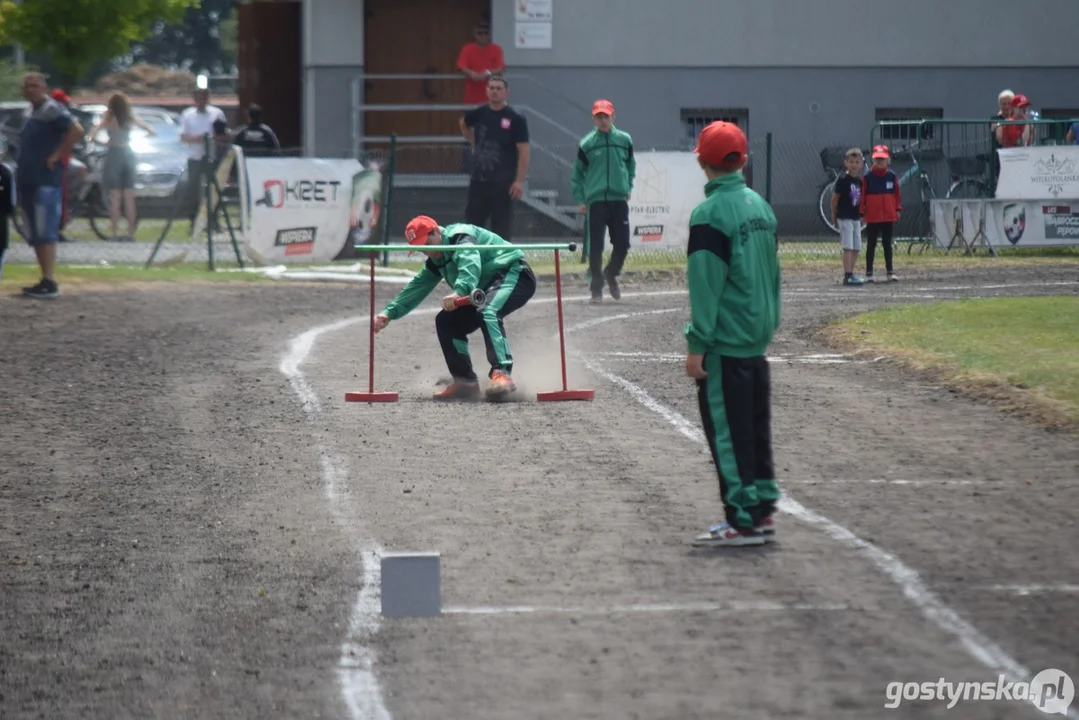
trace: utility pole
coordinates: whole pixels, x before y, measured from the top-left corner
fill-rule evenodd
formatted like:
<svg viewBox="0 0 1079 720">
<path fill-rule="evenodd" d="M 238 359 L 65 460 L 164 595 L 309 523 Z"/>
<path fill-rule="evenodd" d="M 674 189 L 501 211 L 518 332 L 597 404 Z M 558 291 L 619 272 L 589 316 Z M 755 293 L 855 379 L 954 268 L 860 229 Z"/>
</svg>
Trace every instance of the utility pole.
<svg viewBox="0 0 1079 720">
<path fill-rule="evenodd" d="M 17 67 L 23 65 L 25 61 L 25 54 L 21 44 L 15 44 L 14 49 L 14 62 Z M 15 4 L 19 7 L 22 3 L 22 0 L 15 0 Z"/>
</svg>

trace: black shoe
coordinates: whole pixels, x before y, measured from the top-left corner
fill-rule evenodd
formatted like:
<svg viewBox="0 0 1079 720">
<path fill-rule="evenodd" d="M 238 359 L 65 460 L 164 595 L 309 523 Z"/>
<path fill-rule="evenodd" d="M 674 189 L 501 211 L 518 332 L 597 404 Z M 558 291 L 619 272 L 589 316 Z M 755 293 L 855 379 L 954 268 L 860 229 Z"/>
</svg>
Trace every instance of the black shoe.
<svg viewBox="0 0 1079 720">
<path fill-rule="evenodd" d="M 60 294 L 58 284 L 54 281 L 43 279 L 35 286 L 22 288 L 22 293 L 28 297 L 39 299 L 52 299 L 56 297 Z"/>
<path fill-rule="evenodd" d="M 604 275 L 607 281 L 612 299 L 619 300 L 621 296 L 620 290 L 616 276 L 605 270 Z"/>
</svg>

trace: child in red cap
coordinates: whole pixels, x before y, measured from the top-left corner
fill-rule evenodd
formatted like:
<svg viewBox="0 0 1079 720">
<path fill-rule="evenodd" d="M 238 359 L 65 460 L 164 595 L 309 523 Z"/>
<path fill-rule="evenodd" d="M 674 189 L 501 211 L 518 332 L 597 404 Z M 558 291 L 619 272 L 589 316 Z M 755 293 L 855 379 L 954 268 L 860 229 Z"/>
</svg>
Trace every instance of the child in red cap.
<svg viewBox="0 0 1079 720">
<path fill-rule="evenodd" d="M 469 355 L 468 335 L 478 329 L 483 333 L 490 367 L 487 397 L 499 400 L 517 389 L 512 377 L 513 360 L 503 321 L 507 315 L 524 306 L 536 291 L 536 279 L 521 250 L 494 233 L 471 224 L 454 224 L 441 228 L 433 218 L 421 215 L 408 222 L 405 233 L 408 244 L 425 247 L 422 251 L 428 258 L 424 266 L 375 319 L 374 332 L 379 332 L 393 320 L 403 317 L 416 308 L 443 279 L 454 291 L 442 298 L 443 310 L 436 315 L 435 326 L 447 366 L 453 378 L 452 384 L 435 394 L 436 399 L 471 398 L 479 395 L 479 383 Z M 477 288 L 484 290 L 486 299 L 482 308 L 471 305 L 456 307 L 456 301 L 469 296 Z M 436 247 L 463 246 L 498 246 L 498 250 L 484 251 L 469 249 L 442 253 Z"/>
<path fill-rule="evenodd" d="M 748 157 L 746 136 L 735 124 L 717 121 L 702 130 L 695 152 L 708 181 L 703 190 L 707 198 L 694 209 L 690 221 L 687 264 L 690 319 L 684 330 L 687 344 L 686 373 L 696 381 L 703 428 L 718 475 L 725 519 L 694 538 L 692 545 L 703 547 L 761 545 L 776 538 L 772 517 L 780 494 L 775 475 L 771 443 L 770 378 L 766 352 L 780 321 L 780 278 L 775 217 L 766 200 L 747 186 L 741 171 Z"/>
<path fill-rule="evenodd" d="M 866 273 L 864 282 L 874 282 L 874 274 L 873 265 L 877 242 L 879 238 L 884 252 L 888 282 L 894 282 L 898 280 L 893 268 L 893 245 L 892 241 L 894 224 L 899 221 L 902 209 L 901 205 L 900 184 L 894 171 L 889 168 L 890 154 L 888 147 L 884 145 L 878 145 L 873 148 L 871 170 L 862 177 L 861 213 L 867 225 Z"/>
</svg>

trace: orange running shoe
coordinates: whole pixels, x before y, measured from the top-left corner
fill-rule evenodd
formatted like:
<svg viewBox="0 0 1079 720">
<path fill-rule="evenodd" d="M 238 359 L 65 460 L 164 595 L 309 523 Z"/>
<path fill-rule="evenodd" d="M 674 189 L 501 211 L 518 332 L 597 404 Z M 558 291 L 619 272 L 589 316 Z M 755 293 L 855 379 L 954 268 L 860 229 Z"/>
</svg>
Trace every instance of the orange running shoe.
<svg viewBox="0 0 1079 720">
<path fill-rule="evenodd" d="M 496 370 L 491 374 L 490 383 L 486 391 L 487 396 L 497 398 L 510 394 L 516 390 L 516 386 L 510 375 L 500 370 Z"/>
<path fill-rule="evenodd" d="M 449 399 L 463 399 L 474 398 L 479 395 L 479 384 L 476 382 L 471 382 L 460 380 L 455 380 L 454 382 L 433 395 L 434 399 L 444 400 Z"/>
</svg>

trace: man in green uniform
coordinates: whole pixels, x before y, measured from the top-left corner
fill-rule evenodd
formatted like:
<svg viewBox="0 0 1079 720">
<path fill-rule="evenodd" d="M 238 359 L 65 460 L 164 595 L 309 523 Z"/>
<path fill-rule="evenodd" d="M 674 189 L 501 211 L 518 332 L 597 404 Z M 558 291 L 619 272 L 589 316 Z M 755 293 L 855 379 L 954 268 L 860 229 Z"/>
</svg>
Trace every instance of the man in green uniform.
<svg viewBox="0 0 1079 720">
<path fill-rule="evenodd" d="M 603 279 L 607 280 L 612 298 L 617 300 L 621 297 L 617 280 L 630 248 L 629 200 L 635 176 L 635 164 L 632 139 L 630 135 L 614 126 L 614 105 L 609 101 L 601 99 L 594 103 L 592 112 L 595 128 L 580 141 L 571 181 L 573 196 L 580 214 L 586 214 L 589 236 L 588 249 L 591 297 L 593 303 L 602 302 Z M 605 237 L 608 231 L 611 239 L 612 251 L 607 268 L 601 271 Z"/>
<path fill-rule="evenodd" d="M 778 260 L 775 216 L 766 201 L 747 186 L 741 171 L 747 159 L 746 135 L 734 124 L 714 121 L 701 132 L 695 152 L 708 180 L 704 190 L 706 199 L 695 208 L 690 219 L 687 278 L 691 317 L 684 330 L 688 348 L 685 372 L 696 380 L 703 427 L 719 477 L 720 492 L 726 519 L 695 538 L 692 545 L 704 547 L 759 545 L 776 538 L 772 517 L 780 493 L 775 477 L 771 443 L 770 378 L 766 352 L 780 321 L 780 269 Z"/>
<path fill-rule="evenodd" d="M 408 223 L 405 234 L 408 244 L 426 247 L 422 251 L 428 258 L 424 266 L 375 319 L 374 332 L 379 332 L 393 320 L 403 317 L 416 308 L 444 278 L 453 291 L 442 299 L 443 310 L 435 317 L 436 331 L 453 383 L 433 396 L 438 399 L 469 398 L 479 395 L 479 383 L 469 355 L 468 335 L 478 329 L 483 332 L 490 367 L 487 397 L 498 399 L 516 391 L 516 386 L 511 377 L 513 361 L 503 322 L 507 315 L 524 306 L 536 291 L 536 279 L 522 252 L 494 233 L 470 224 L 453 224 L 443 228 L 429 216 L 418 216 Z M 458 300 L 469 297 L 476 288 L 484 290 L 487 300 L 481 309 L 473 305 L 455 306 Z M 471 249 L 440 253 L 436 248 L 450 245 L 499 246 L 504 249 L 485 251 Z"/>
</svg>

